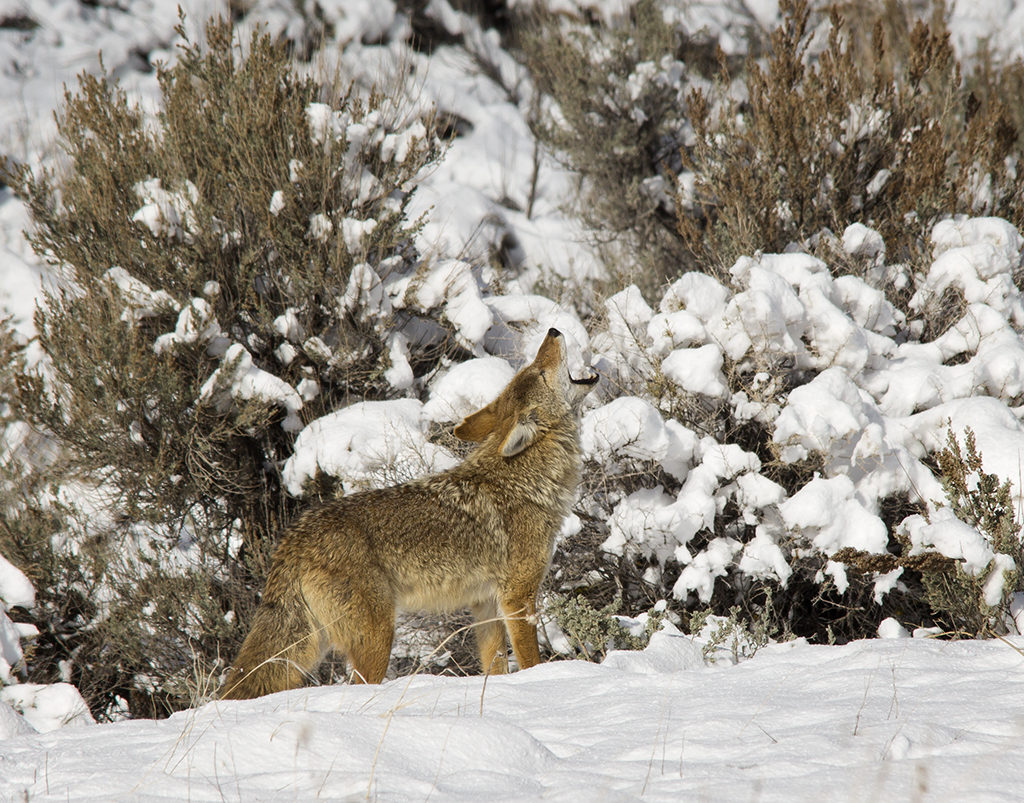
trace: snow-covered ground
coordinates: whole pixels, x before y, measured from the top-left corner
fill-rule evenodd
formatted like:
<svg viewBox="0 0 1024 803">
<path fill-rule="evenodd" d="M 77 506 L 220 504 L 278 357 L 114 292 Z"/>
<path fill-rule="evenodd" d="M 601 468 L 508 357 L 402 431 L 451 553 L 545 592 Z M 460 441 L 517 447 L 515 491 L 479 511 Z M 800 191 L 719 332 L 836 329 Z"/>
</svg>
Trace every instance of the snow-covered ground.
<svg viewBox="0 0 1024 803">
<path fill-rule="evenodd" d="M 297 690 L 254 701 L 209 704 L 165 719 L 66 728 L 47 734 L 23 733 L 0 717 L 0 775 L 0 799 L 7 800 L 439 800 L 626 800 L 793 801 L 1019 800 L 1024 757 L 1019 747 L 1024 735 L 1024 641 L 946 642 L 916 639 L 877 640 L 832 647 L 793 643 L 768 646 L 740 665 L 705 665 L 688 636 L 659 634 L 644 653 L 612 653 L 603 664 L 553 662 L 509 676 L 488 679 L 417 676 L 374 687 L 342 686 Z"/>
<path fill-rule="evenodd" d="M 504 296 L 484 296 L 470 280 L 459 303 L 438 295 L 476 358 L 439 376 L 417 398 L 350 407 L 306 425 L 283 472 L 295 493 L 318 467 L 357 488 L 387 471 L 412 474 L 449 464 L 451 455 L 427 450 L 426 428 L 455 420 L 486 401 L 551 324 L 565 330 L 606 378 L 583 422 L 586 454 L 614 471 L 632 461 L 654 463 L 679 489 L 646 488 L 617 501 L 605 550 L 685 563 L 674 590 L 706 598 L 717 577 L 732 569 L 785 582 L 790 568 L 777 542 L 783 533 L 801 533 L 807 548 L 830 554 L 843 546 L 872 551 L 886 534 L 875 505 L 886 493 L 914 491 L 930 506 L 942 493 L 921 460 L 943 445 L 946 421 L 974 427 L 988 469 L 1012 480 L 1018 505 L 1024 428 L 1008 402 L 1024 393 L 1024 298 L 1012 280 L 1024 239 L 1002 220 L 945 222 L 932 233 L 935 263 L 918 287 L 921 306 L 955 286 L 970 305 L 962 321 L 932 343 L 895 337 L 899 314 L 860 278 L 834 279 L 824 264 L 801 254 L 766 255 L 738 260 L 730 288 L 693 273 L 670 287 L 652 309 L 633 287 L 608 298 L 605 330 L 587 333 L 573 309 L 532 293 L 537 280 L 554 277 L 582 283 L 602 270 L 562 205 L 571 180 L 551 157 L 542 157 L 532 214 L 523 213 L 535 156 L 523 109 L 496 83 L 471 72 L 466 54 L 444 46 L 414 62 L 425 100 L 457 112 L 473 126 L 424 182 L 412 212 L 428 214 L 418 245 L 452 275 L 512 232 L 523 268 Z M 45 799 L 538 799 L 1019 799 L 1024 731 L 1024 637 L 980 643 L 888 638 L 833 647 L 794 642 L 763 647 L 750 661 L 705 661 L 698 642 L 667 628 L 644 653 L 615 653 L 601 665 L 563 660 L 497 679 L 414 676 L 371 688 L 347 686 L 300 690 L 244 703 L 213 703 L 163 720 L 94 725 L 72 686 L 8 685 L 0 693 L 0 800 Z M 52 158 L 52 112 L 76 72 L 104 64 L 145 104 L 156 98 L 156 80 L 143 58 L 173 57 L 175 5 L 157 0 L 125 0 L 117 5 L 0 0 L 0 20 L 31 14 L 40 28 L 0 30 L 0 155 L 31 163 Z M 816 378 L 783 398 L 727 399 L 734 412 L 767 422 L 785 460 L 816 450 L 829 456 L 822 475 L 788 498 L 760 472 L 757 457 L 665 419 L 651 400 L 623 392 L 654 367 L 685 392 L 726 400 L 723 355 L 737 360 L 747 354 L 786 354 Z M 31 314 L 45 270 L 20 233 L 29 224 L 24 207 L 8 190 L 0 190 L 0 305 L 31 335 Z M 1023 4 L 1001 0 L 951 3 L 953 41 L 966 54 L 987 34 L 1006 54 L 1024 53 Z M 939 549 L 981 573 L 994 557 L 978 534 L 938 515 L 904 523 L 913 547 Z M 320 0 L 340 36 L 375 43 L 401 22 L 388 0 Z M 0 555 L 0 686 L 11 679 L 27 630 L 10 622 L 4 607 L 32 605 L 32 585 Z M 757 538 L 745 544 L 723 537 L 691 556 L 689 539 L 712 524 L 728 499 L 759 524 Z M 436 18 L 474 39 L 509 87 L 524 80 L 516 64 L 445 2 L 433 1 Z M 744 4 L 762 27 L 776 18 L 774 2 L 688 4 L 688 20 L 723 29 Z M 255 15 L 276 30 L 293 30 L 290 1 L 262 0 Z M 850 254 L 884 254 L 870 229 L 850 227 L 841 240 Z M 341 60 L 366 67 L 395 57 L 387 48 L 355 44 Z M 192 30 L 218 3 L 184 2 Z M 608 14 L 629 2 L 562 2 Z M 885 596 L 900 580 L 891 572 L 876 579 L 876 595 Z M 284 389 L 290 413 L 301 408 L 300 390 Z M 846 580 L 841 565 L 826 568 L 838 587 Z M 1002 574 L 992 571 L 991 591 L 998 597 Z M 881 634 L 907 635 L 891 620 Z M 510 344 L 512 323 L 524 333 Z"/>
</svg>

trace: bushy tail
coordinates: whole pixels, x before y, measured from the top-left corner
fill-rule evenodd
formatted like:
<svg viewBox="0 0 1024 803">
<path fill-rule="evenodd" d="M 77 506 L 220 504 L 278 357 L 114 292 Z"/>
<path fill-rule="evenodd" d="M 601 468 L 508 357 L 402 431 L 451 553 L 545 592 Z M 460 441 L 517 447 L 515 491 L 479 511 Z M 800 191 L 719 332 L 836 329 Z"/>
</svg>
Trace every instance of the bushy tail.
<svg viewBox="0 0 1024 803">
<path fill-rule="evenodd" d="M 255 615 L 252 628 L 244 642 L 220 694 L 221 699 L 248 699 L 300 686 L 306 673 L 318 663 L 321 650 L 319 631 L 314 627 L 302 596 L 297 572 L 280 565 L 271 573 L 264 595 Z"/>
</svg>

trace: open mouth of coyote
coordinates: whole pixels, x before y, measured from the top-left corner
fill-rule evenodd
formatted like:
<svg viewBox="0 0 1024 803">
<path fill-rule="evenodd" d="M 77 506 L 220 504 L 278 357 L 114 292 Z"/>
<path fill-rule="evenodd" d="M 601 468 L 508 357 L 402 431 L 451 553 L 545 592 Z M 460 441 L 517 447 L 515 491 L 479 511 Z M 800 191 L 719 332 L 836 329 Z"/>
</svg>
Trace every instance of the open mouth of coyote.
<svg viewBox="0 0 1024 803">
<path fill-rule="evenodd" d="M 592 386 L 598 382 L 600 376 L 595 372 L 591 371 L 586 375 L 576 379 L 566 365 L 566 370 L 570 383 L 577 386 L 586 387 Z M 548 330 L 548 336 L 554 338 L 562 338 L 562 333 L 553 327 Z"/>
<path fill-rule="evenodd" d="M 574 378 L 570 373 L 569 378 L 570 382 L 575 385 L 586 386 L 591 386 L 598 382 L 598 374 L 594 373 L 589 376 L 581 378 Z"/>
</svg>

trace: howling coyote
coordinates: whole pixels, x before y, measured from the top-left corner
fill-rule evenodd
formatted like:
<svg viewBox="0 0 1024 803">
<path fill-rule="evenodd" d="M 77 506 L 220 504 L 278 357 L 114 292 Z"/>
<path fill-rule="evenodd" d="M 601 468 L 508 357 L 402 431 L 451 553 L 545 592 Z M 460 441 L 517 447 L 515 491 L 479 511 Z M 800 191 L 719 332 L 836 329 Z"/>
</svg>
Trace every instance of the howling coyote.
<svg viewBox="0 0 1024 803">
<path fill-rule="evenodd" d="M 536 597 L 551 560 L 554 539 L 573 501 L 582 469 L 577 424 L 579 403 L 597 381 L 596 373 L 578 380 L 569 375 L 564 338 L 557 329 L 550 329 L 533 363 L 522 369 L 494 401 L 467 418 L 453 431 L 458 438 L 480 444 L 462 464 L 446 472 L 393 487 L 351 494 L 306 512 L 289 528 L 276 551 L 260 607 L 222 691 L 223 698 L 250 698 L 298 686 L 330 647 L 346 656 L 354 682 L 380 683 L 388 667 L 396 609 L 444 611 L 468 606 L 476 618 L 475 633 L 484 673 L 507 672 L 506 628 L 520 669 L 534 666 L 540 661 L 536 628 Z"/>
</svg>

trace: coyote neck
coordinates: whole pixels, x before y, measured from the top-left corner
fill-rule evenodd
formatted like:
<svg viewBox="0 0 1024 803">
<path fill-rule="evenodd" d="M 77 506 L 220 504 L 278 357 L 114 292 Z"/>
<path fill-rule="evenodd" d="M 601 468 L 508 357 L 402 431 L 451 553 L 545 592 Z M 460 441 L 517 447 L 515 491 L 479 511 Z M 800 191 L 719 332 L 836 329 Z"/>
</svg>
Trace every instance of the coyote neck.
<svg viewBox="0 0 1024 803">
<path fill-rule="evenodd" d="M 559 522 L 568 514 L 574 499 L 582 468 L 581 452 L 576 425 L 549 432 L 529 449 L 511 458 L 503 457 L 491 441 L 485 442 L 459 467 L 490 491 L 489 496 L 507 512 L 523 506 L 540 508 Z"/>
</svg>

